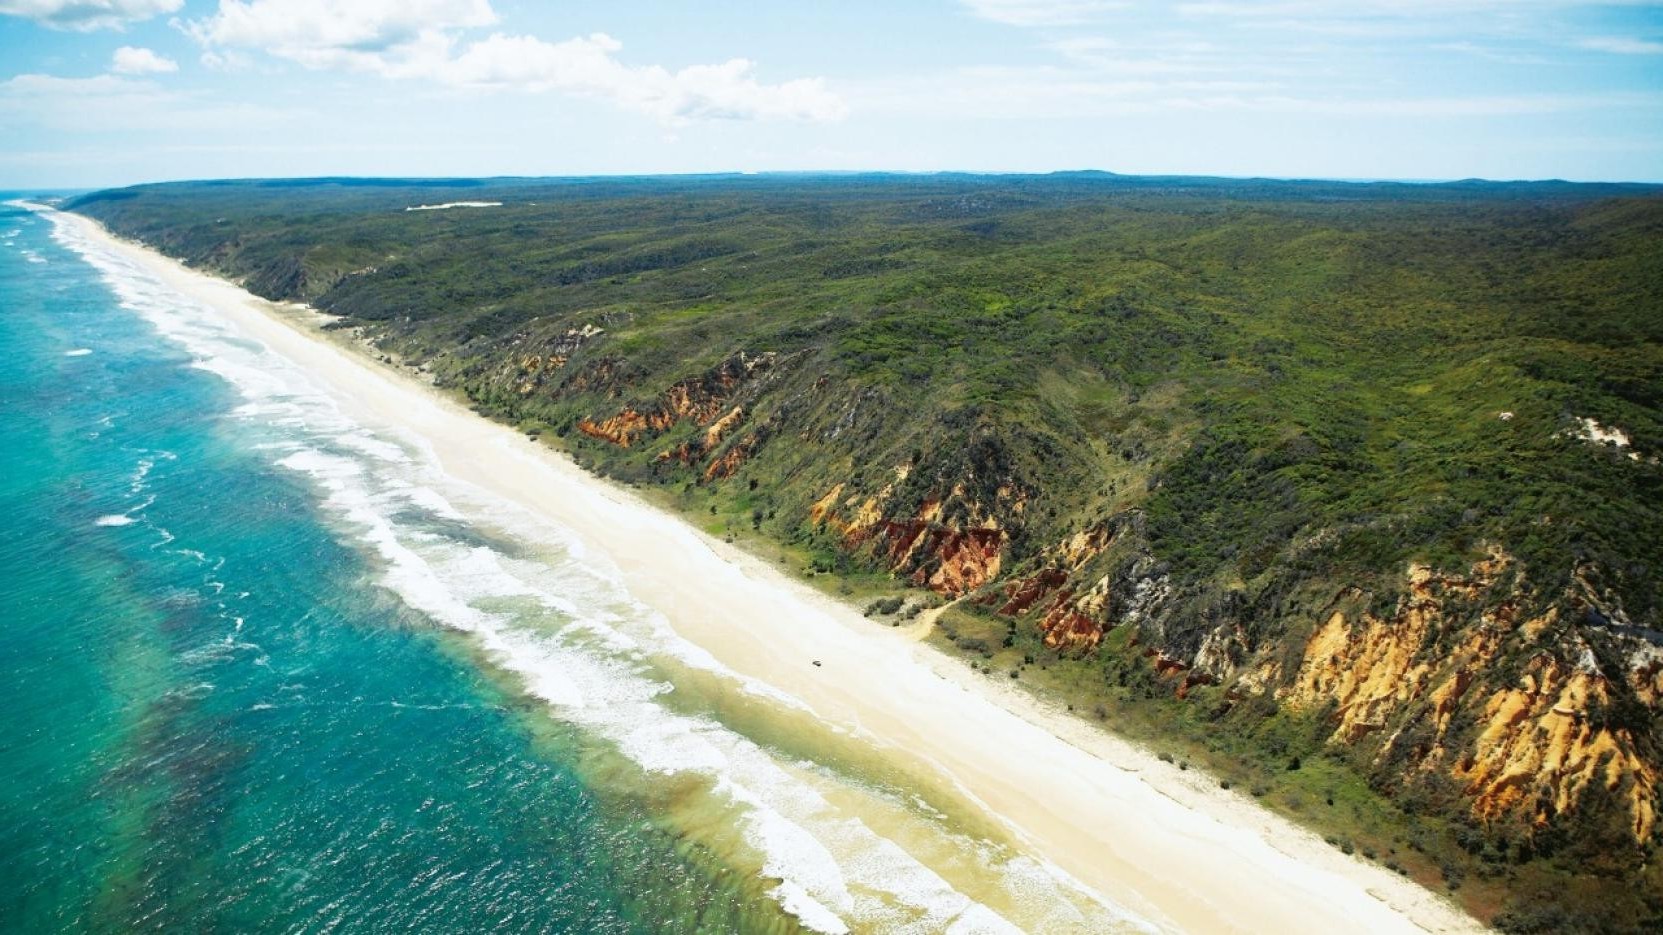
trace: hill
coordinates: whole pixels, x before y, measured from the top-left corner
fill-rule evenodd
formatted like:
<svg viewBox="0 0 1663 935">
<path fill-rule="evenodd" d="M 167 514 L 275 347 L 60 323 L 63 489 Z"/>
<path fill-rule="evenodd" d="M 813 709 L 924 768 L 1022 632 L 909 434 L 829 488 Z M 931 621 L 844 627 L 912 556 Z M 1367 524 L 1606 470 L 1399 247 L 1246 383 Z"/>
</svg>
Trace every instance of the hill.
<svg viewBox="0 0 1663 935">
<path fill-rule="evenodd" d="M 144 186 L 81 196 L 69 208 L 273 299 L 308 301 L 489 414 L 563 446 L 589 468 L 655 492 L 706 527 L 775 551 L 899 625 L 925 605 L 952 601 L 932 636 L 995 677 L 1014 679 L 1215 773 L 1330 834 L 1335 843 L 1456 893 L 1474 913 L 1512 931 L 1647 931 L 1663 926 L 1663 878 L 1649 860 L 1657 843 L 1663 685 L 1663 190 L 1646 186 L 1463 182 L 1439 185 L 1136 177 L 1074 172 L 1048 176 L 734 176 L 584 179 L 239 181 Z"/>
</svg>

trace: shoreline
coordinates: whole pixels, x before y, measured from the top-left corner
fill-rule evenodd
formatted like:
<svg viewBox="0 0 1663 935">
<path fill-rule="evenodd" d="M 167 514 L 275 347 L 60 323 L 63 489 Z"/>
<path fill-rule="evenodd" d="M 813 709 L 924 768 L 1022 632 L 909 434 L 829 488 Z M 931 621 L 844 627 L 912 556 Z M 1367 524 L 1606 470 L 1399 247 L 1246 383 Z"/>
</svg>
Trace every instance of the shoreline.
<svg viewBox="0 0 1663 935">
<path fill-rule="evenodd" d="M 615 562 L 632 594 L 663 614 L 675 631 L 735 671 L 799 698 L 824 722 L 856 732 L 903 760 L 925 764 L 1035 853 L 1137 915 L 1186 931 L 1483 931 L 1483 927 L 1442 897 L 1363 859 L 1345 856 L 1314 834 L 1218 785 L 1201 771 L 1186 771 L 1012 687 L 992 682 L 956 660 L 789 576 L 765 559 L 704 533 L 621 485 L 590 474 L 562 453 L 475 413 L 403 368 L 379 362 L 345 332 L 323 332 L 324 315 L 300 306 L 278 306 L 110 233 L 88 217 L 60 215 L 307 370 L 354 415 L 422 437 L 444 472 L 551 519 Z"/>
</svg>

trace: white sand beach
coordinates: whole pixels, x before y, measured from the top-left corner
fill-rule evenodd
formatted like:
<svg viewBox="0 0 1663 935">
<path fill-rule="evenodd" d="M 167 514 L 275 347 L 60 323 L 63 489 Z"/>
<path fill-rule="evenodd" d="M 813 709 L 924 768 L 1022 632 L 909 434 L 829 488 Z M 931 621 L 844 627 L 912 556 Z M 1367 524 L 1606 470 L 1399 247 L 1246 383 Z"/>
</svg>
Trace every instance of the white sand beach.
<svg viewBox="0 0 1663 935">
<path fill-rule="evenodd" d="M 1363 859 L 1349 856 L 1196 771 L 1185 772 L 1082 721 L 1046 706 L 792 579 L 768 562 L 708 536 L 614 484 L 588 474 L 558 452 L 477 415 L 403 371 L 377 361 L 319 330 L 321 319 L 258 299 L 232 284 L 191 270 L 146 248 L 113 239 L 90 219 L 72 220 L 117 247 L 177 290 L 220 311 L 242 331 L 308 370 L 355 418 L 421 436 L 447 473 L 546 516 L 616 563 L 632 593 L 664 615 L 676 631 L 732 669 L 799 698 L 824 720 L 872 739 L 899 758 L 928 764 L 1038 855 L 1132 911 L 1175 930 L 1194 932 L 1463 932 L 1484 930 L 1447 900 Z"/>
</svg>

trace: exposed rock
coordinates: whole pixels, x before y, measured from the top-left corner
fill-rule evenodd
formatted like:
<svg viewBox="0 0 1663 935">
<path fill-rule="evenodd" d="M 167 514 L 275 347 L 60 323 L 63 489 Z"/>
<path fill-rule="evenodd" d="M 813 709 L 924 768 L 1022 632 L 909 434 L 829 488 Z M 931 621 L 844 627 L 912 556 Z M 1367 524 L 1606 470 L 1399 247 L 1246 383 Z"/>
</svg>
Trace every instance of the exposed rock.
<svg viewBox="0 0 1663 935">
<path fill-rule="evenodd" d="M 704 448 L 707 452 L 717 447 L 725 436 L 743 419 L 744 407 L 735 405 L 732 410 L 709 425 L 703 437 Z"/>
<path fill-rule="evenodd" d="M 1007 584 L 1004 589 L 1006 600 L 998 609 L 999 613 L 1009 616 L 1017 616 L 1025 613 L 1043 599 L 1061 589 L 1069 579 L 1069 575 L 1063 568 L 1047 567 L 1034 574 Z"/>
<path fill-rule="evenodd" d="M 919 568 L 912 579 L 941 594 L 957 597 L 975 590 L 999 575 L 1006 533 L 996 529 L 977 528 L 965 530 L 940 529 L 931 531 L 932 543 L 926 547 L 926 552 L 940 560 L 939 567 L 925 578 L 926 568 Z"/>
<path fill-rule="evenodd" d="M 1035 621 L 1048 648 L 1085 653 L 1096 647 L 1109 627 L 1110 579 L 1106 575 L 1087 585 L 1076 580 L 1081 569 L 1108 548 L 1114 537 L 1108 524 L 1099 524 L 1075 534 L 1043 552 L 1038 570 L 1007 584 L 997 593 L 981 600 L 989 606 L 997 605 L 999 614 L 1022 617 L 1035 608 L 1043 608 Z"/>
<path fill-rule="evenodd" d="M 535 341 L 529 334 L 521 332 L 507 343 L 517 351 L 510 358 L 510 369 L 501 375 L 521 396 L 528 396 L 545 388 L 550 377 L 565 367 L 576 353 L 591 339 L 604 333 L 604 329 L 586 323 L 583 327 L 567 329 L 551 341 Z"/>
<path fill-rule="evenodd" d="M 1046 646 L 1061 650 L 1084 652 L 1096 648 L 1108 628 L 1108 616 L 1110 579 L 1106 575 L 1082 595 L 1075 597 L 1072 591 L 1063 591 L 1038 623 Z"/>
<path fill-rule="evenodd" d="M 674 418 L 661 412 L 643 413 L 631 407 L 626 407 L 615 415 L 598 422 L 588 418 L 580 419 L 576 427 L 585 435 L 609 442 L 623 448 L 628 448 L 643 435 L 662 432 L 674 424 Z"/>
<path fill-rule="evenodd" d="M 1458 781 L 1470 797 L 1472 814 L 1488 821 L 1515 814 L 1539 829 L 1573 811 L 1595 785 L 1623 803 L 1634 840 L 1644 844 L 1656 829 L 1659 769 L 1632 728 L 1607 716 L 1625 692 L 1634 703 L 1656 704 L 1658 660 L 1643 639 L 1569 622 L 1556 604 L 1522 620 L 1518 595 L 1495 584 L 1512 560 L 1497 551 L 1465 576 L 1439 575 L 1422 565 L 1409 566 L 1407 596 L 1388 617 L 1335 607 L 1307 641 L 1299 670 L 1277 694 L 1288 704 L 1310 707 L 1334 704 L 1332 742 L 1351 745 L 1382 731 L 1376 762 L 1402 762 L 1424 774 L 1444 773 Z M 1622 678 L 1614 683 L 1600 663 L 1594 639 L 1620 650 L 1626 646 Z M 1524 656 L 1522 671 L 1510 685 L 1493 683 L 1505 660 Z M 1563 606 L 1586 606 L 1589 595 L 1572 593 Z M 1335 604 L 1357 606 L 1361 595 L 1343 592 Z"/>
<path fill-rule="evenodd" d="M 866 549 L 882 560 L 891 572 L 905 577 L 914 584 L 954 598 L 977 590 L 999 575 L 1009 534 L 976 504 L 965 501 L 965 484 L 955 484 L 947 499 L 954 500 L 971 523 L 955 522 L 946 518 L 946 499 L 927 497 L 911 515 L 893 516 L 887 511 L 895 488 L 893 482 L 871 496 L 840 499 L 846 485 L 840 482 L 809 508 L 810 522 L 838 530 L 847 548 Z M 906 477 L 897 469 L 897 477 Z"/>
<path fill-rule="evenodd" d="M 816 524 L 822 524 L 832 519 L 832 513 L 836 506 L 837 499 L 845 488 L 845 484 L 838 483 L 819 500 L 812 504 L 809 510 L 809 515 L 812 522 Z"/>
<path fill-rule="evenodd" d="M 671 386 L 656 403 L 645 407 L 627 406 L 606 419 L 582 418 L 576 427 L 586 435 L 628 448 L 643 437 L 664 433 L 684 419 L 708 426 L 699 449 L 686 446 L 673 453 L 661 456 L 660 461 L 672 457 L 690 465 L 713 447 L 743 418 L 743 406 L 737 406 L 719 420 L 718 415 L 740 388 L 773 365 L 777 356 L 769 352 L 752 357 L 742 352 L 727 359 L 700 377 L 679 382 Z"/>
<path fill-rule="evenodd" d="M 1232 622 L 1222 624 L 1208 633 L 1191 662 L 1196 674 L 1205 677 L 1209 683 L 1218 683 L 1227 680 L 1243 662 L 1248 653 L 1245 635 L 1238 626 Z"/>
<path fill-rule="evenodd" d="M 1656 824 L 1658 769 L 1638 754 L 1635 739 L 1628 729 L 1595 725 L 1593 712 L 1611 703 L 1610 686 L 1601 675 L 1565 666 L 1561 661 L 1545 654 L 1532 658 L 1517 687 L 1492 693 L 1484 703 L 1481 735 L 1454 768 L 1454 775 L 1467 781 L 1467 792 L 1474 797 L 1473 811 L 1481 817 L 1492 818 L 1512 812 L 1527 811 L 1536 827 L 1545 827 L 1554 816 L 1572 811 L 1591 786 L 1600 784 L 1627 808 L 1635 841 L 1647 842 Z"/>
<path fill-rule="evenodd" d="M 754 433 L 733 445 L 721 456 L 711 461 L 703 475 L 705 480 L 720 480 L 732 476 L 755 452 L 762 442 L 764 436 L 760 433 Z"/>
</svg>

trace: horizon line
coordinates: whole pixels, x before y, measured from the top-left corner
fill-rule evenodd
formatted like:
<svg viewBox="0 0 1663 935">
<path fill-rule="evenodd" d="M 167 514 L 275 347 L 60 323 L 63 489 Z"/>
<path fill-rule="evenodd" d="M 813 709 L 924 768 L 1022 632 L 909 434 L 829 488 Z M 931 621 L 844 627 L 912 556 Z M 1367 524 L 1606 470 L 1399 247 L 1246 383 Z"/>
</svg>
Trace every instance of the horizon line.
<svg viewBox="0 0 1663 935">
<path fill-rule="evenodd" d="M 288 176 L 243 176 L 172 178 L 103 185 L 0 187 L 0 191 L 19 193 L 81 193 L 170 184 L 211 183 L 297 182 L 346 180 L 411 182 L 581 180 L 740 178 L 792 176 L 824 177 L 851 176 L 938 177 L 942 176 L 1036 178 L 1097 175 L 1122 179 L 1183 179 L 1362 185 L 1388 184 L 1426 186 L 1471 184 L 1663 187 L 1663 180 L 1628 179 L 1496 178 L 1477 176 L 1439 178 L 1346 176 L 1300 176 L 1294 175 L 1127 172 L 1093 168 L 1043 170 L 893 169 L 824 169 L 718 170 L 698 172 L 642 172 L 543 174 L 421 175 L 315 174 Z"/>
</svg>

